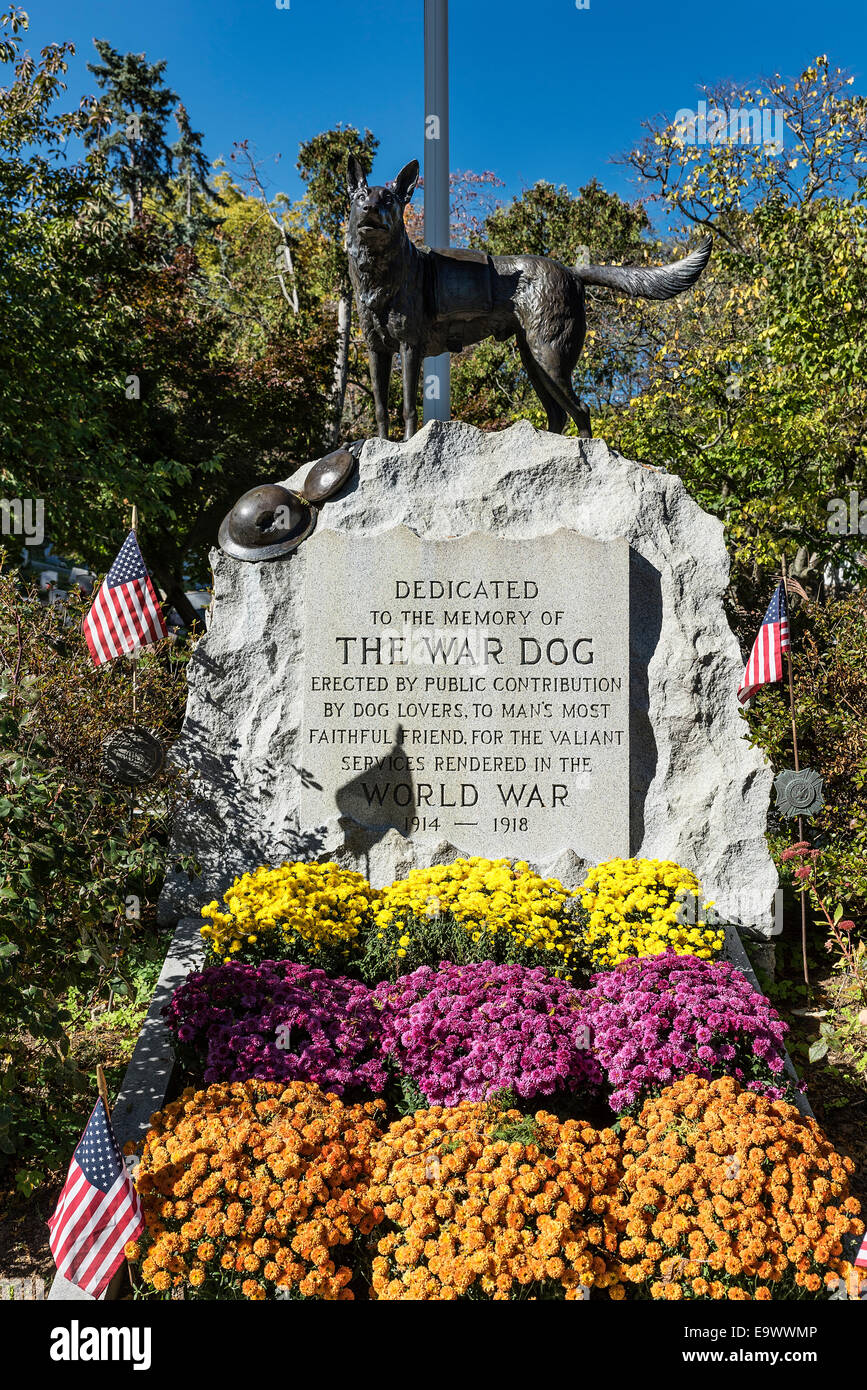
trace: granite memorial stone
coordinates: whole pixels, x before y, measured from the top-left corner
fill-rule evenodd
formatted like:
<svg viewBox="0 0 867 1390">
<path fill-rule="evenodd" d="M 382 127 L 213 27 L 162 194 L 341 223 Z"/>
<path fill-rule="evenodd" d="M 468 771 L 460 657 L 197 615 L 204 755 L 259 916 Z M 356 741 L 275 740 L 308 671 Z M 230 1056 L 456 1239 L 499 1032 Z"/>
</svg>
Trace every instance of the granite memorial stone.
<svg viewBox="0 0 867 1390">
<path fill-rule="evenodd" d="M 404 527 L 367 538 L 324 531 L 309 542 L 307 560 L 302 758 L 309 775 L 301 791 L 300 820 L 308 826 L 326 825 L 337 807 L 342 817 L 373 829 L 393 828 L 415 839 L 447 839 L 476 855 L 539 858 L 570 849 L 590 862 L 629 853 L 629 560 L 626 540 L 593 541 L 566 530 L 523 542 L 480 532 L 450 540 L 425 540 Z M 363 583 L 347 583 L 347 576 L 363 576 Z"/>
<path fill-rule="evenodd" d="M 538 431 L 525 421 L 501 432 L 483 432 L 463 423 L 432 421 L 406 443 L 368 439 L 359 450 L 358 467 L 320 512 L 315 532 L 289 556 L 252 564 L 215 551 L 213 617 L 190 662 L 187 719 L 173 756 L 189 770 L 192 794 L 176 818 L 174 853 L 196 857 L 202 872 L 193 880 L 176 868 L 169 874 L 160 909 L 165 920 L 193 912 L 248 869 L 291 859 L 336 860 L 384 884 L 420 865 L 450 862 L 463 852 L 520 858 L 575 885 L 590 862 L 616 853 L 675 860 L 697 873 L 722 918 L 772 935 L 776 875 L 764 835 L 773 773 L 746 737 L 736 693 L 744 662 L 722 606 L 729 566 L 721 523 L 692 501 L 678 476 L 618 456 L 604 444 Z M 289 479 L 289 489 L 302 494 L 312 463 Z M 362 684 L 325 687 L 339 678 Z"/>
</svg>

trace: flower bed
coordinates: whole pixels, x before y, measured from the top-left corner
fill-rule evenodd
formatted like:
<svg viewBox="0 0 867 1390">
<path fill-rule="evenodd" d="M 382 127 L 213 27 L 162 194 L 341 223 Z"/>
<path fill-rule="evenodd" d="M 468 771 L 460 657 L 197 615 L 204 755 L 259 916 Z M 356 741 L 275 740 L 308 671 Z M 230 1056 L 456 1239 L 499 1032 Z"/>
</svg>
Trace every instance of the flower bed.
<svg viewBox="0 0 867 1390">
<path fill-rule="evenodd" d="M 785 1025 L 734 966 L 714 960 L 723 936 L 688 905 L 702 896 L 693 876 L 664 861 L 615 861 L 598 867 L 576 895 L 518 865 L 476 860 L 424 871 L 378 895 L 370 889 L 348 945 L 340 913 L 319 896 L 335 865 L 291 876 L 316 928 L 266 922 L 267 939 L 319 961 L 347 959 L 345 971 L 284 958 L 244 964 L 236 956 L 262 949 L 257 928 L 227 962 L 190 976 L 167 1008 L 169 1024 L 194 1077 L 213 1083 L 154 1116 L 140 1173 L 149 1229 L 136 1255 L 148 1296 L 269 1298 L 478 1299 L 556 1298 L 739 1299 L 822 1298 L 848 1276 L 844 1241 L 860 1234 L 859 1207 L 847 1190 L 851 1163 L 834 1152 L 818 1126 L 782 1100 Z M 592 959 L 614 965 L 579 988 Z M 234 932 L 244 916 L 228 894 Z"/>
<path fill-rule="evenodd" d="M 766 1299 L 823 1295 L 824 1285 L 846 1274 L 841 1237 L 861 1231 L 858 1201 L 848 1195 L 848 1179 L 855 1165 L 836 1154 L 816 1122 L 786 1103 L 754 1094 L 729 1078 L 710 1081 L 691 1076 L 677 1082 L 645 1104 L 638 1119 L 623 1119 L 624 1199 L 615 1211 L 618 1225 L 626 1234 L 619 1246 L 622 1278 L 652 1299 Z"/>
<path fill-rule="evenodd" d="M 384 1211 L 385 1221 L 373 1265 L 371 1296 L 378 1300 L 508 1299 L 518 1297 L 581 1299 L 590 1288 L 604 1289 L 616 1284 L 616 1231 L 609 1213 L 619 1177 L 619 1142 L 612 1130 L 599 1131 L 571 1119 L 563 1123 L 543 1111 L 529 1119 L 516 1110 L 493 1116 L 487 1106 L 464 1104 L 452 1109 L 434 1108 L 395 1123 L 374 1146 L 369 1201 Z"/>
<path fill-rule="evenodd" d="M 454 1105 L 464 1100 L 483 1100 L 497 1090 L 510 1089 L 523 1100 L 599 1089 L 603 1071 L 589 1049 L 589 1033 L 582 1021 L 581 997 L 576 990 L 542 970 L 487 962 L 458 966 L 444 963 L 437 970 L 424 966 L 392 983 L 380 983 L 374 995 L 381 1009 L 382 1043 L 404 1075 L 410 1077 L 430 1104 Z"/>
<path fill-rule="evenodd" d="M 349 1106 L 311 1084 L 250 1081 L 189 1091 L 154 1117 L 145 1142 L 138 1184 L 147 1223 L 143 1239 L 127 1247 L 146 1294 L 165 1297 L 182 1288 L 186 1297 L 343 1299 L 366 1295 L 377 1300 L 647 1298 L 664 1300 L 822 1298 L 851 1272 L 843 1254 L 843 1238 L 860 1233 L 859 1203 L 847 1193 L 852 1162 L 836 1154 L 816 1123 L 786 1104 L 743 1089 L 731 1078 L 712 1081 L 690 1076 L 666 1088 L 616 1130 L 546 1113 L 503 1108 L 496 1100 L 418 1110 L 386 1127 L 383 1101 Z"/>
<path fill-rule="evenodd" d="M 348 1107 L 310 1084 L 249 1081 L 188 1092 L 157 1115 L 145 1139 L 138 1184 L 147 1229 L 140 1241 L 125 1248 L 145 1288 L 164 1296 L 181 1287 L 187 1296 L 260 1300 L 276 1296 L 338 1300 L 353 1299 L 353 1242 L 374 1230 L 382 1215 L 367 1199 L 372 1143 L 379 1136 L 382 1101 Z"/>
<path fill-rule="evenodd" d="M 413 871 L 381 891 L 373 889 L 363 876 L 332 864 L 287 863 L 240 876 L 224 896 L 224 909 L 215 901 L 204 907 L 202 933 L 213 961 L 288 959 L 343 973 L 357 973 L 373 983 L 447 960 L 460 964 L 488 961 L 540 966 L 568 980 L 593 968 L 613 967 L 628 959 L 667 952 L 713 959 L 723 949 L 724 931 L 707 920 L 713 904 L 702 901 L 701 885 L 692 873 L 671 861 L 617 858 L 594 867 L 578 890 L 567 890 L 559 880 L 538 876 L 525 862 L 472 857 Z"/>
<path fill-rule="evenodd" d="M 370 990 L 359 982 L 287 961 L 266 961 L 258 966 L 234 962 L 193 974 L 175 993 L 165 1012 L 166 1022 L 193 1067 L 198 1065 L 204 1082 L 248 1079 L 313 1081 L 342 1095 L 346 1090 L 364 1088 L 375 1093 L 383 1091 L 387 1075 L 379 1037 L 379 1021 Z"/>
<path fill-rule="evenodd" d="M 604 1068 L 611 1088 L 610 1104 L 617 1112 L 634 1106 L 675 1079 L 691 1073 L 708 1078 L 730 1074 L 752 1089 L 777 1098 L 789 1097 L 790 1088 L 780 1084 L 785 1055 L 783 1041 L 788 1029 L 768 1000 L 756 992 L 735 965 L 667 953 L 624 963 L 619 969 L 597 974 L 583 997 L 594 1053 Z"/>
</svg>

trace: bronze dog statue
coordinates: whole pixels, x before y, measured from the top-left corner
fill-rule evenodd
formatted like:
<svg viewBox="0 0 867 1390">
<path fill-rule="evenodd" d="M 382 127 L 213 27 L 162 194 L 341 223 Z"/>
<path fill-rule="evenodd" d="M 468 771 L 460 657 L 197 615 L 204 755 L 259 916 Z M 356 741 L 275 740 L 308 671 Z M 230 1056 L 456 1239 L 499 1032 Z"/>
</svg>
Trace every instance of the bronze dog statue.
<svg viewBox="0 0 867 1390">
<path fill-rule="evenodd" d="M 401 352 L 405 439 L 416 432 L 418 381 L 423 358 L 457 350 L 492 336 L 501 341 L 515 335 L 525 370 L 546 412 L 549 431 L 561 433 L 570 417 L 582 438 L 591 438 L 590 415 L 575 395 L 571 378 L 586 335 L 584 285 L 607 286 L 630 296 L 665 300 L 693 286 L 708 263 L 713 239 L 708 235 L 691 255 L 668 266 L 648 269 L 607 266 L 568 267 L 555 260 L 533 255 L 492 256 L 480 251 L 419 249 L 409 239 L 402 216 L 419 180 L 419 163 L 413 159 L 389 185 L 370 188 L 358 158 L 349 156 L 348 179 L 351 202 L 347 239 L 349 267 L 369 356 L 378 435 L 388 438 L 388 387 L 394 352 Z"/>
</svg>

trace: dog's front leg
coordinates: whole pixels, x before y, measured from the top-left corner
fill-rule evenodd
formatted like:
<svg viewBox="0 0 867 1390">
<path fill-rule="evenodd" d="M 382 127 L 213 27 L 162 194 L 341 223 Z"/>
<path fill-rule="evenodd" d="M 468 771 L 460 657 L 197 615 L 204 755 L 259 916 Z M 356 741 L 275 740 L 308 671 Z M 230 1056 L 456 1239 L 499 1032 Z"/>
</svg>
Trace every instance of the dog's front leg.
<svg viewBox="0 0 867 1390">
<path fill-rule="evenodd" d="M 378 436 L 387 439 L 389 431 L 388 408 L 388 398 L 393 356 L 392 352 L 370 349 L 368 354 Z"/>
<path fill-rule="evenodd" d="M 418 416 L 417 405 L 418 387 L 422 356 L 420 347 L 416 345 L 401 344 L 403 397 L 404 440 L 409 440 L 418 429 Z"/>
</svg>

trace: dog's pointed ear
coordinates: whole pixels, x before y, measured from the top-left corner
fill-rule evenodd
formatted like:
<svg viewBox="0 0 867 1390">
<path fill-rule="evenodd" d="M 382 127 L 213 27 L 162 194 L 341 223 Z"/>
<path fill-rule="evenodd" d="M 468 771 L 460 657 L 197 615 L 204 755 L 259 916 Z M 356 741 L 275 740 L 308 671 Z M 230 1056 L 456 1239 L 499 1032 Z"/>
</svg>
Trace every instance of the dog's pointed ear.
<svg viewBox="0 0 867 1390">
<path fill-rule="evenodd" d="M 366 175 L 359 159 L 354 155 L 349 155 L 347 166 L 348 187 L 350 195 L 354 197 L 359 191 L 368 189 Z"/>
<path fill-rule="evenodd" d="M 418 160 L 411 160 L 400 172 L 394 181 L 394 187 L 398 196 L 405 205 L 410 202 L 418 182 L 420 171 Z"/>
</svg>

